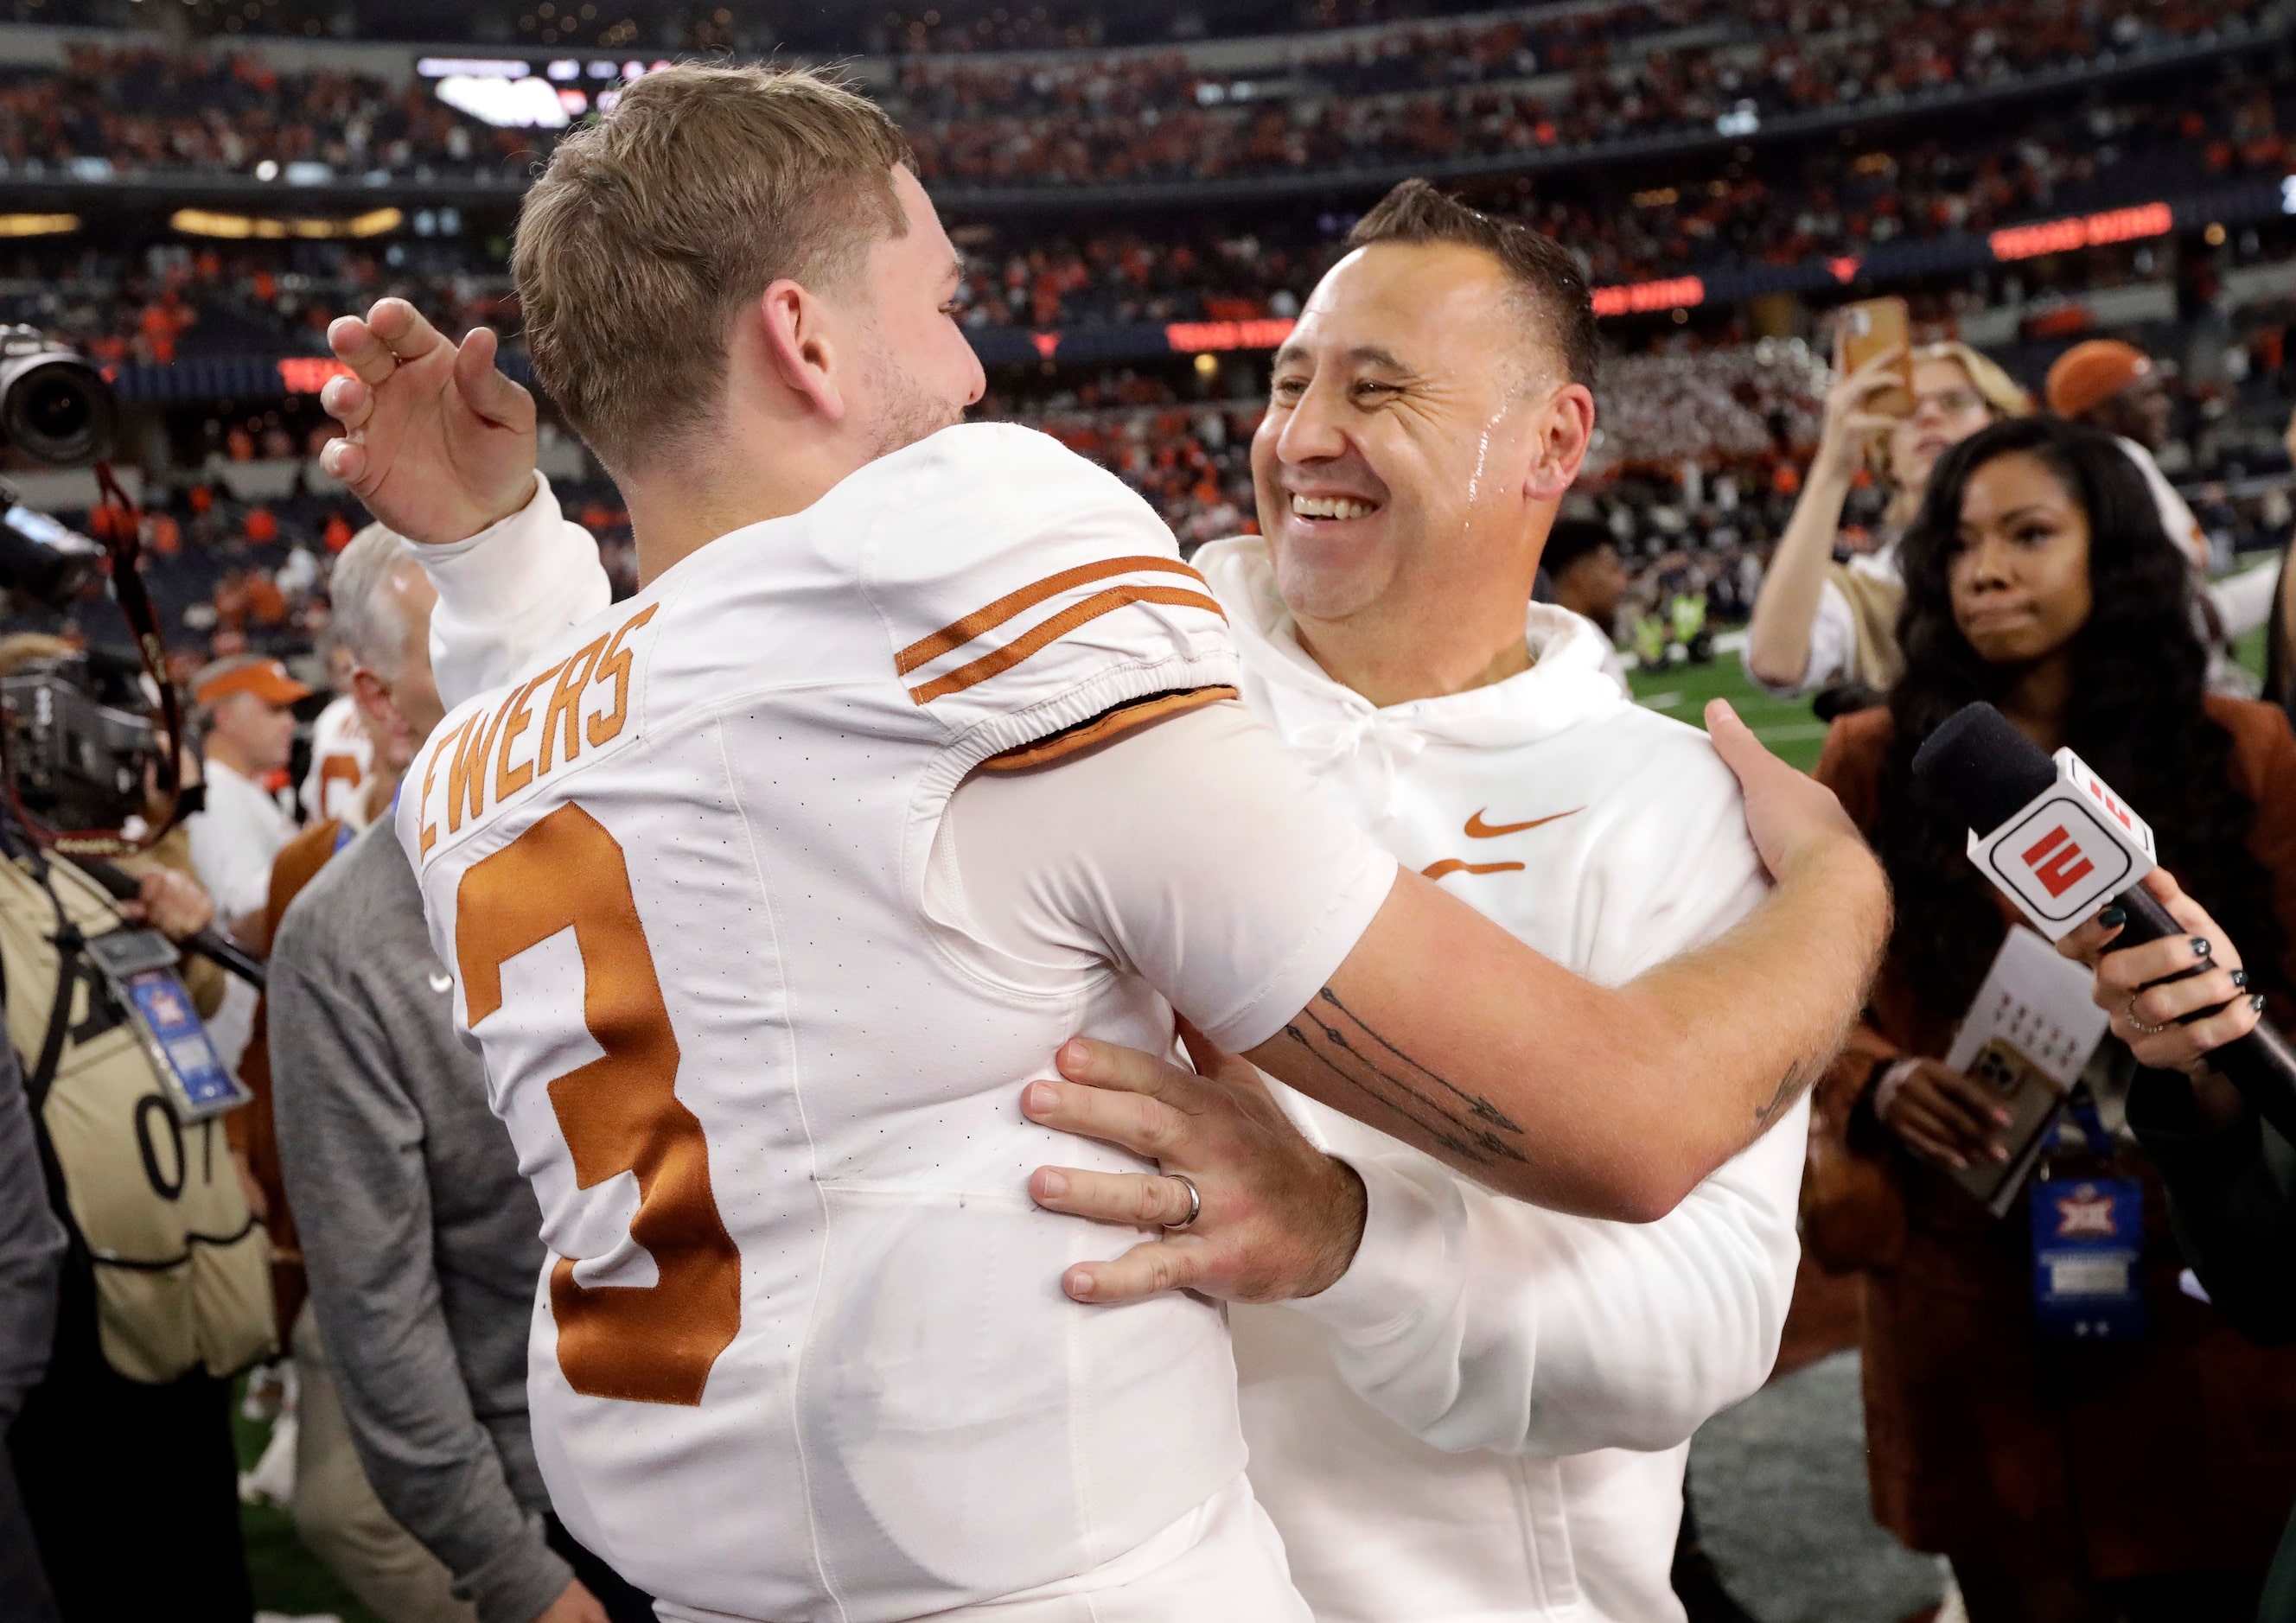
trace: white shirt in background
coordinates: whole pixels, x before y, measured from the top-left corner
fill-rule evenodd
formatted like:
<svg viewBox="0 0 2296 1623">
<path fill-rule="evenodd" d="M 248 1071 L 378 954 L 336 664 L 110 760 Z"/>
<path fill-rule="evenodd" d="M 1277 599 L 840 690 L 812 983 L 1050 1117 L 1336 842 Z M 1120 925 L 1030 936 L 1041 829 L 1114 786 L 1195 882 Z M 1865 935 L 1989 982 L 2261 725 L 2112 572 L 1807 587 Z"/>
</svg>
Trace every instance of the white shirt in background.
<svg viewBox="0 0 2296 1623">
<path fill-rule="evenodd" d="M 365 826 L 365 788 L 373 766 L 373 744 L 355 698 L 342 693 L 325 706 L 313 725 L 310 765 L 298 794 L 306 818 L 313 823 L 332 816 L 355 829 Z"/>
<path fill-rule="evenodd" d="M 206 807 L 186 820 L 193 862 L 201 882 L 214 901 L 220 920 L 228 921 L 261 910 L 266 905 L 272 865 L 279 851 L 294 837 L 297 825 L 263 787 L 212 757 L 205 762 Z"/>
<path fill-rule="evenodd" d="M 1309 1301 L 1231 1310 L 1252 1482 L 1284 1538 L 1294 1579 L 1323 1623 L 1657 1623 L 1683 1616 L 1669 1583 L 1688 1436 L 1706 1417 L 1759 1387 L 1773 1365 L 1799 1258 L 1795 1214 L 1807 1129 L 1806 1101 L 1657 1224 L 1629 1225 L 1556 1214 L 1496 1196 L 1429 1158 L 1278 1086 L 1295 1118 L 1363 1174 L 1371 1201 L 1362 1248 L 1341 1283 Z M 1721 933 L 1755 905 L 1767 887 L 1734 779 L 1699 732 L 1629 704 L 1603 669 L 1604 641 L 1586 620 L 1549 605 L 1529 606 L 1530 671 L 1457 695 L 1378 709 L 1326 676 L 1297 645 L 1259 539 L 1208 545 L 1193 557 L 1227 611 L 1242 660 L 1244 697 L 1384 848 L 1441 882 L 1531 946 L 1594 980 L 1615 984 Z"/>
<path fill-rule="evenodd" d="M 2140 442 L 2124 436 L 2114 436 L 2116 441 L 2142 473 L 2154 503 L 2165 535 L 2185 554 L 2198 574 L 2205 578 L 2210 563 L 2209 541 L 2189 507 L 2160 469 L 2152 452 Z"/>
</svg>

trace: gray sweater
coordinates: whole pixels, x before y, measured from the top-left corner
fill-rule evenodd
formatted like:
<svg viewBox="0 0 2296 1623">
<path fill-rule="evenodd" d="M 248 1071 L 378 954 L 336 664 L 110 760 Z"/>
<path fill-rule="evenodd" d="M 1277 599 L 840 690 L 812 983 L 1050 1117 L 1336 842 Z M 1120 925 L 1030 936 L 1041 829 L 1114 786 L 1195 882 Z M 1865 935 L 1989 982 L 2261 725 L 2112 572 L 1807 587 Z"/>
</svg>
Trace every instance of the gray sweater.
<svg viewBox="0 0 2296 1623">
<path fill-rule="evenodd" d="M 485 1623 L 530 1623 L 571 1581 L 571 1570 L 545 1545 L 540 1514 L 550 1507 L 531 1442 L 526 1390 L 526 1351 L 542 1259 L 538 1211 L 505 1130 L 488 1109 L 483 1061 L 462 1045 L 451 1028 L 451 981 L 430 947 L 415 877 L 387 821 L 371 828 L 323 869 L 284 914 L 271 957 L 268 1016 L 283 1175 L 301 1237 L 315 1309 L 357 1449 L 381 1503 L 445 1563 Z"/>
</svg>

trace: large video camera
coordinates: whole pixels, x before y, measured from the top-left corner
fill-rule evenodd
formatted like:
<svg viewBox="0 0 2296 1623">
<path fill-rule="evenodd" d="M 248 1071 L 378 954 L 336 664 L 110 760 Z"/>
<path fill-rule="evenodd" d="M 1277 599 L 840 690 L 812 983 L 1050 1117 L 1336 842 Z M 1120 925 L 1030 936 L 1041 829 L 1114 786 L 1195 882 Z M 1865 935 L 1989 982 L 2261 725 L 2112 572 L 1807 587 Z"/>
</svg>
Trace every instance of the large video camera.
<svg viewBox="0 0 2296 1623">
<path fill-rule="evenodd" d="M 145 660 L 92 651 L 30 660 L 0 677 L 0 710 L 16 799 L 22 808 L 53 828 L 74 831 L 117 830 L 148 811 L 150 787 L 164 750 L 150 712 L 157 699 L 145 682 Z M 98 370 L 78 353 L 29 326 L 0 325 L 0 441 L 35 461 L 56 467 L 83 467 L 108 456 L 117 436 L 119 413 L 113 392 Z M 108 550 L 102 544 L 21 502 L 16 491 L 0 480 L 0 588 L 57 609 L 77 601 L 101 574 Z M 142 602 L 140 586 L 114 579 L 114 590 L 126 608 L 130 594 Z"/>
<path fill-rule="evenodd" d="M 150 695 L 143 689 L 141 663 L 133 657 L 92 650 L 29 662 L 0 678 L 0 712 L 4 712 L 18 801 L 53 827 L 79 830 L 117 828 L 146 811 L 147 778 L 160 752 L 160 736 L 149 716 Z"/>
</svg>

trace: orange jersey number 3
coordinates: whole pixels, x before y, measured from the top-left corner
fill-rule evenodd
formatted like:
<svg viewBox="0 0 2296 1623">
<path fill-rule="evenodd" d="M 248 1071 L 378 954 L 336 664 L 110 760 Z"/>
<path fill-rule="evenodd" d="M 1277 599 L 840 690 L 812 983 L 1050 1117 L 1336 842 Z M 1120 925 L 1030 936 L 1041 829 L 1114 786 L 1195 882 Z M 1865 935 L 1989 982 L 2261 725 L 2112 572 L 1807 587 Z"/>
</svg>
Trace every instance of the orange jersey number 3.
<svg viewBox="0 0 2296 1623">
<path fill-rule="evenodd" d="M 501 1007 L 503 963 L 570 927 L 583 967 L 585 1022 L 603 1055 L 550 1081 L 548 1093 L 582 1189 L 629 1171 L 637 1180 L 641 1200 L 628 1233 L 654 1259 L 658 1283 L 649 1287 L 582 1286 L 573 1279 L 574 1262 L 561 1257 L 550 1275 L 560 1367 L 573 1389 L 591 1397 L 698 1406 L 714 1362 L 740 1329 L 740 1258 L 714 1201 L 701 1125 L 673 1093 L 680 1057 L 618 840 L 581 807 L 568 804 L 545 816 L 508 846 L 472 865 L 458 888 L 456 951 L 472 1029 Z"/>
</svg>

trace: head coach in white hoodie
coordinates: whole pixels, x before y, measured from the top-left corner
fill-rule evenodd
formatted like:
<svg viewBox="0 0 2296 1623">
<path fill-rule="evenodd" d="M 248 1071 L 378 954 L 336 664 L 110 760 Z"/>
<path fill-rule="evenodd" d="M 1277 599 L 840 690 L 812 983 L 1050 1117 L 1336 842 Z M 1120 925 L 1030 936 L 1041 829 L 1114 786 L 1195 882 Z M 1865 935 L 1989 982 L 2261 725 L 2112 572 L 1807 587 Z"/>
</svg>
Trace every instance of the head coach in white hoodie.
<svg viewBox="0 0 2296 1623">
<path fill-rule="evenodd" d="M 1689 1435 L 1706 1417 L 1760 1385 L 1773 1362 L 1799 1257 L 1794 1219 L 1808 1109 L 1799 1101 L 1761 1113 L 1766 1134 L 1664 1218 L 1641 1227 L 1560 1215 L 1499 1198 L 1423 1154 L 1278 1086 L 1283 1108 L 1343 1171 L 1327 1201 L 1300 1201 L 1302 1160 L 1235 1062 L 1201 1083 L 1146 1056 L 1094 1045 L 1064 1071 L 1108 1086 L 1060 1085 L 1039 1121 L 1124 1142 L 1193 1171 L 1202 1216 L 1185 1231 L 1095 1270 L 1093 1300 L 1178 1283 L 1250 1300 L 1316 1291 L 1285 1306 L 1239 1306 L 1233 1320 L 1253 1487 L 1283 1536 L 1295 1579 L 1322 1623 L 1646 1623 L 1684 1616 L 1669 1584 Z M 1480 214 L 1412 181 L 1366 215 L 1275 360 L 1270 406 L 1252 448 L 1261 536 L 1210 545 L 1194 558 L 1228 613 L 1243 660 L 1243 698 L 1345 799 L 1366 832 L 1541 951 L 1595 980 L 1614 983 L 1720 934 L 1757 902 L 1765 883 L 1732 777 L 1700 733 L 1630 704 L 1603 669 L 1608 640 L 1570 611 L 1530 601 L 1544 542 L 1594 430 L 1595 324 L 1582 274 L 1551 239 Z M 1177 1223 L 1169 1178 L 1038 1173 L 1034 1192 L 1054 1209 Z"/>
</svg>

